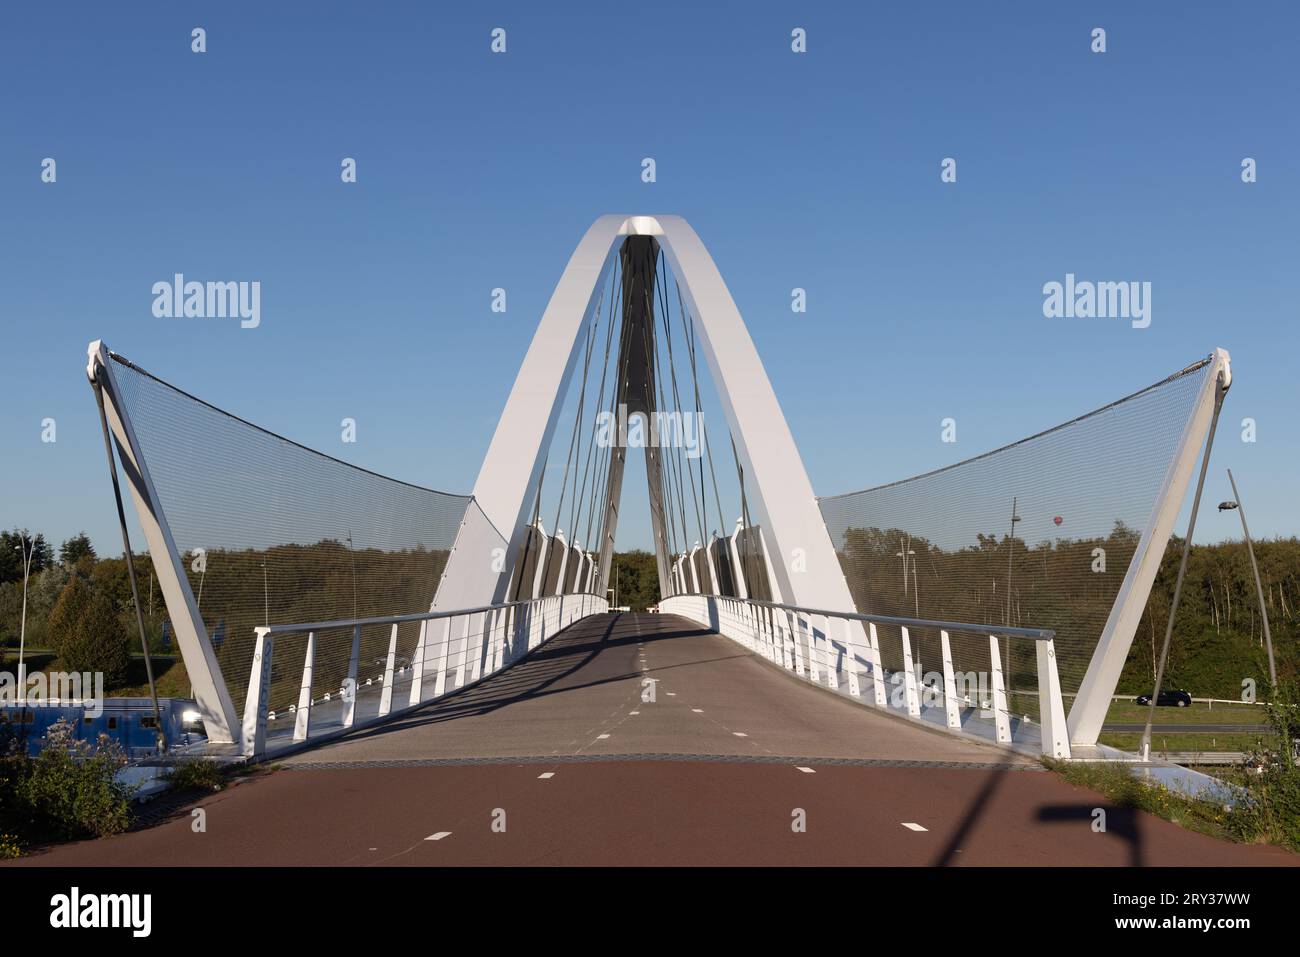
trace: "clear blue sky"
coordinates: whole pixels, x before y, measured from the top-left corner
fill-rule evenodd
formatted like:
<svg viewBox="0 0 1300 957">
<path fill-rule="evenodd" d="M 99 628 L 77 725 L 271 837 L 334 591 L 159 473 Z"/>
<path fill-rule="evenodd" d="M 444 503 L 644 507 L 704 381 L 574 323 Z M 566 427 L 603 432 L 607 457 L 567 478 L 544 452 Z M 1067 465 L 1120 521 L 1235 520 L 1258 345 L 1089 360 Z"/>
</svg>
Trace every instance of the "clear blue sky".
<svg viewBox="0 0 1300 957">
<path fill-rule="evenodd" d="M 391 476 L 467 493 L 534 327 L 572 248 L 595 216 L 611 211 L 684 214 L 709 246 L 750 328 L 820 495 L 886 482 L 973 455 L 1109 402 L 1221 346 L 1232 351 L 1235 373 L 1207 496 L 1229 498 L 1224 465 L 1235 469 L 1258 536 L 1300 533 L 1295 494 L 1300 466 L 1298 347 L 1300 16 L 1294 3 L 684 4 L 144 3 L 6 4 L 0 27 L 0 295 L 4 398 L 0 405 L 0 526 L 26 525 L 56 541 L 85 528 L 104 554 L 120 551 L 95 408 L 83 373 L 85 344 L 94 338 L 213 403 L 308 444 Z M 261 281 L 261 328 L 243 331 L 235 321 L 154 318 L 151 285 L 179 271 L 193 279 Z M 1042 285 L 1070 272 L 1082 279 L 1151 281 L 1153 322 L 1044 319 Z M 1198 539 L 1237 535 L 1235 516 L 1206 513 Z M 620 546 L 649 543 L 646 522 L 625 524 Z M 942 417 L 958 418 L 958 444 L 938 441 Z M 339 443 L 342 417 L 358 420 L 358 444 Z M 359 183 L 340 183 L 342 157 L 356 157 Z M 507 288 L 509 312 L 490 312 L 490 289 Z M 808 313 L 790 313 L 793 286 L 808 289 Z M 939 182 L 942 158 L 958 159 L 958 183 Z M 207 28 L 208 53 L 190 53 L 192 27 Z M 791 28 L 808 29 L 808 53 L 790 52 Z M 508 53 L 490 54 L 489 32 L 508 30 Z M 1242 157 L 1258 160 L 1258 183 L 1240 182 Z M 1257 443 L 1238 440 L 1243 416 L 1258 420 Z M 1090 30 L 1106 28 L 1108 52 L 1090 53 Z M 42 158 L 57 159 L 58 183 L 40 182 Z M 657 160 L 658 182 L 640 182 L 644 156 Z M 41 443 L 43 418 L 57 420 L 57 443 Z"/>
</svg>

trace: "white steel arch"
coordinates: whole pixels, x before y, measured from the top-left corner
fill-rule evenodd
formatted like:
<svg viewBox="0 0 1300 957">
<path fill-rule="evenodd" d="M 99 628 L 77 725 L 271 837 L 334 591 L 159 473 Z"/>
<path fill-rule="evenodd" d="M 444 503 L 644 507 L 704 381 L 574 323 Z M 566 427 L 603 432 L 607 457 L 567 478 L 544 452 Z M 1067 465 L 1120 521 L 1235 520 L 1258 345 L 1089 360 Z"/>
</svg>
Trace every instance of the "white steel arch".
<svg viewBox="0 0 1300 957">
<path fill-rule="evenodd" d="M 471 606 L 504 599 L 517 561 L 560 412 L 578 360 L 581 339 L 622 238 L 635 235 L 656 237 L 673 271 L 690 312 L 745 475 L 752 509 L 772 547 L 774 586 L 785 601 L 811 607 L 852 608 L 852 599 L 794 440 L 746 326 L 711 256 L 689 224 L 679 216 L 630 216 L 614 214 L 600 217 L 591 225 L 568 262 L 543 315 L 502 413 L 473 490 L 483 521 L 476 522 L 471 509 L 447 565 L 436 600 L 437 607 Z M 503 548 L 494 565 L 484 561 L 484 554 Z"/>
</svg>

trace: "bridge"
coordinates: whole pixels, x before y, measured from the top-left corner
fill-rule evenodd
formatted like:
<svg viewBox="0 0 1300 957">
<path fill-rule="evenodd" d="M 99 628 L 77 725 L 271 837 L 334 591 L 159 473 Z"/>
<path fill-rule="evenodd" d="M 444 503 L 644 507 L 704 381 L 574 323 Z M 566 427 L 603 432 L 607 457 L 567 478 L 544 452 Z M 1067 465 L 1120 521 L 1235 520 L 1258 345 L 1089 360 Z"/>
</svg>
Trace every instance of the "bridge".
<svg viewBox="0 0 1300 957">
<path fill-rule="evenodd" d="M 95 341 L 87 369 L 120 472 L 133 502 L 212 753 L 290 769 L 231 791 L 220 804 L 294 861 L 313 857 L 416 863 L 487 860 L 491 830 L 464 824 L 482 803 L 529 820 L 506 858 L 517 861 L 608 861 L 602 840 L 657 861 L 728 853 L 728 836 L 773 835 L 732 859 L 851 861 L 914 863 L 1048 863 L 1065 848 L 1087 862 L 1179 862 L 1259 858 L 1137 816 L 1108 842 L 1094 840 L 1078 793 L 1042 770 L 1041 760 L 1133 759 L 1097 742 L 1163 554 L 1232 381 L 1228 354 L 1220 349 L 1127 396 L 1005 447 L 923 475 L 845 495 L 818 498 L 744 321 L 703 242 L 679 216 L 601 216 L 579 242 L 541 318 L 470 495 L 456 495 L 388 478 L 295 443 L 199 399 Z M 619 611 L 609 602 L 628 461 L 643 458 L 660 599 L 656 614 Z M 791 808 L 838 822 L 815 841 L 791 846 Z M 354 783 L 325 802 L 312 780 L 341 773 Z M 321 813 L 338 829 L 303 843 L 303 818 Z M 160 849 L 132 834 L 113 853 L 147 856 Z M 642 828 L 668 814 L 690 823 L 659 836 Z M 353 826 L 348 805 L 384 808 Z M 1143 762 L 1155 777 L 1178 770 Z M 236 854 L 239 842 L 203 853 Z"/>
</svg>

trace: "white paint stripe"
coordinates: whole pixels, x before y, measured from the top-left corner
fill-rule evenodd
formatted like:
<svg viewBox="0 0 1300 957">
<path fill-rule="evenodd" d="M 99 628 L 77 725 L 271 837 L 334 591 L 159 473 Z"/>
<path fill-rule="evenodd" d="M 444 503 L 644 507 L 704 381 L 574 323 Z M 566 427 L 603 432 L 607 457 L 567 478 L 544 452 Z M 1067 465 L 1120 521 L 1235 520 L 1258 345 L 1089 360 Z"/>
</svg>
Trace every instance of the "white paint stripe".
<svg viewBox="0 0 1300 957">
<path fill-rule="evenodd" d="M 597 736 L 597 740 L 606 739 L 610 737 L 611 736 L 607 733 L 603 734 L 601 734 Z"/>
<path fill-rule="evenodd" d="M 554 772 L 544 772 L 537 777 L 544 780 L 552 778 L 554 776 Z"/>
<path fill-rule="evenodd" d="M 638 711 L 633 711 L 629 712 L 630 717 L 631 716 L 635 716 L 640 714 L 640 712 Z"/>
<path fill-rule="evenodd" d="M 743 738 L 749 736 L 745 733 L 741 732 L 732 732 L 734 736 Z"/>
<path fill-rule="evenodd" d="M 797 769 L 801 772 L 811 774 L 816 773 L 814 769 L 809 767 L 802 766 L 798 766 Z"/>
<path fill-rule="evenodd" d="M 426 841 L 439 841 L 450 835 L 452 833 L 444 830 L 440 832 L 437 832 L 425 838 Z"/>
<path fill-rule="evenodd" d="M 916 832 L 926 832 L 928 829 L 916 823 L 910 822 L 901 822 L 904 827 Z"/>
<path fill-rule="evenodd" d="M 703 709 L 696 708 L 692 708 L 694 709 L 690 709 L 695 713 L 703 713 Z"/>
</svg>

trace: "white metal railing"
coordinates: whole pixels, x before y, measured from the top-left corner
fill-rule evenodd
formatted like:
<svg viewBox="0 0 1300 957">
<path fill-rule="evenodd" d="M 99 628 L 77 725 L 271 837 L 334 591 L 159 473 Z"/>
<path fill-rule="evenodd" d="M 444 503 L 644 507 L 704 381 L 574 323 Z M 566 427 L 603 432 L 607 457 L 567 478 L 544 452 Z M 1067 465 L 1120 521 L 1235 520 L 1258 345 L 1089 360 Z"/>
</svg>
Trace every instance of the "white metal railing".
<svg viewBox="0 0 1300 957">
<path fill-rule="evenodd" d="M 661 600 L 659 611 L 681 615 L 707 626 L 799 677 L 834 691 L 914 719 L 923 720 L 923 697 L 942 698 L 942 726 L 957 733 L 976 733 L 970 720 L 976 710 L 992 716 L 991 738 L 1001 744 L 1013 744 L 1013 716 L 1010 712 L 999 639 L 1035 641 L 1042 753 L 1067 760 L 1071 756 L 1052 630 L 983 625 L 813 609 L 778 603 L 720 596 L 687 594 Z M 989 643 L 988 698 L 973 702 L 969 694 L 959 694 L 955 678 L 950 634 L 986 635 Z M 912 631 L 923 629 L 938 632 L 942 662 L 941 691 L 927 684 L 924 695 L 913 662 Z M 882 665 L 880 626 L 897 626 L 899 671 L 888 673 Z M 901 692 L 901 700 L 891 704 L 888 685 Z M 1019 721 L 1020 728 L 1028 728 L 1028 721 Z"/>
<path fill-rule="evenodd" d="M 580 592 L 465 609 L 430 611 L 425 613 L 276 625 L 256 628 L 256 641 L 242 723 L 241 745 L 244 756 L 257 758 L 267 753 L 269 741 L 286 746 L 312 738 L 331 737 L 384 720 L 478 682 L 518 660 L 579 619 L 609 610 L 605 597 Z M 307 634 L 298 698 L 285 716 L 270 708 L 271 670 L 276 637 Z M 340 687 L 313 698 L 313 672 L 316 664 L 318 636 L 331 631 L 351 632 L 348 673 Z M 362 675 L 360 656 L 362 627 L 392 626 L 383 671 L 369 676 Z M 398 667 L 398 629 L 401 624 L 419 622 L 419 634 L 411 661 Z M 399 686 L 405 686 L 404 702 L 393 708 Z"/>
</svg>

